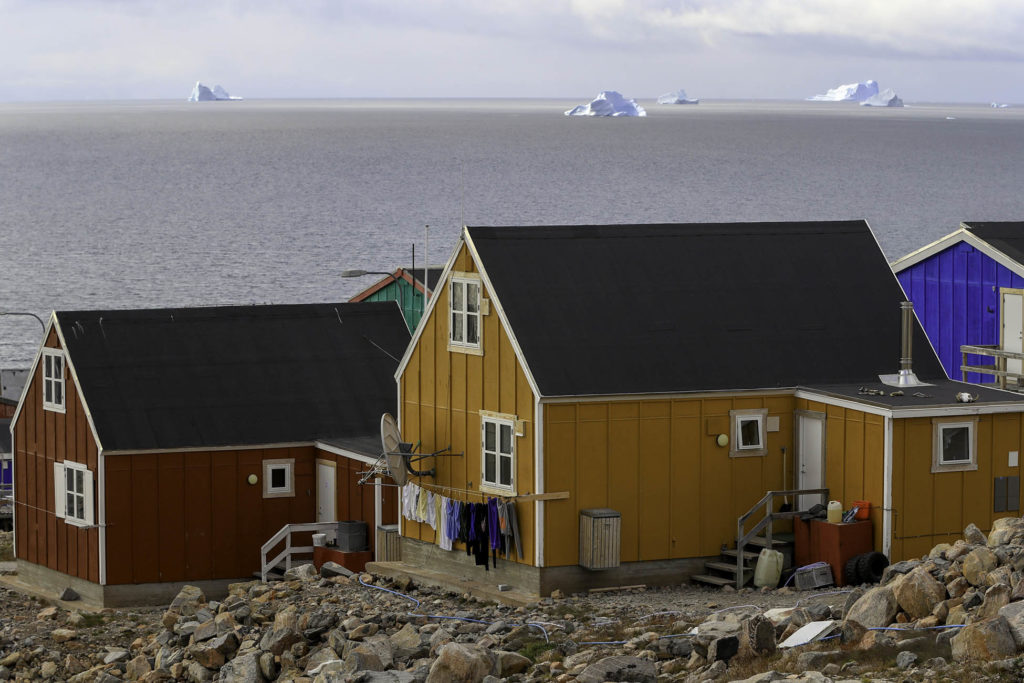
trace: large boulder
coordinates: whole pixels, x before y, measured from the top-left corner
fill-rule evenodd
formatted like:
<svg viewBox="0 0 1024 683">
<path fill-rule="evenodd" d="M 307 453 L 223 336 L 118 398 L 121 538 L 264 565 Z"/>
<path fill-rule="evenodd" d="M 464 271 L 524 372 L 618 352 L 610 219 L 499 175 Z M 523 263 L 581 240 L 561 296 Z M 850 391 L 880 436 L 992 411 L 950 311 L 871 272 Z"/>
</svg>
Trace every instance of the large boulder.
<svg viewBox="0 0 1024 683">
<path fill-rule="evenodd" d="M 876 586 L 869 590 L 851 606 L 846 615 L 846 619 L 855 621 L 867 628 L 883 627 L 890 625 L 898 612 L 898 604 L 892 585 Z"/>
<path fill-rule="evenodd" d="M 1010 602 L 1011 589 L 1007 584 L 1000 583 L 990 587 L 985 593 L 984 600 L 976 618 L 983 619 L 993 618 L 999 614 L 1000 610 Z"/>
<path fill-rule="evenodd" d="M 437 658 L 431 666 L 426 683 L 477 683 L 492 672 L 495 667 L 495 662 L 490 652 L 484 648 L 476 645 L 450 642 L 440 648 Z"/>
<path fill-rule="evenodd" d="M 1006 621 L 1018 649 L 1024 649 L 1024 601 L 1008 603 L 999 610 L 999 615 Z"/>
<path fill-rule="evenodd" d="M 974 660 L 979 661 L 993 661 L 1010 657 L 1016 654 L 1016 644 L 1007 621 L 1001 615 L 997 617 L 972 623 L 963 627 L 951 640 L 952 654 L 953 658 L 958 661 Z"/>
<path fill-rule="evenodd" d="M 262 683 L 266 680 L 261 671 L 259 661 L 259 653 L 255 651 L 250 651 L 242 655 L 237 656 L 220 669 L 221 679 L 235 683 Z"/>
<path fill-rule="evenodd" d="M 276 614 L 272 627 L 264 633 L 259 645 L 260 649 L 278 656 L 294 644 L 304 639 L 297 631 L 298 613 L 295 605 L 290 605 Z"/>
<path fill-rule="evenodd" d="M 964 577 L 971 585 L 976 586 L 985 585 L 988 574 L 998 566 L 998 559 L 994 553 L 986 547 L 980 547 L 972 551 L 964 557 L 962 568 Z"/>
<path fill-rule="evenodd" d="M 969 523 L 963 533 L 965 542 L 974 545 L 985 545 L 987 541 L 985 534 L 973 523 Z"/>
<path fill-rule="evenodd" d="M 895 582 L 893 591 L 898 604 L 911 619 L 920 619 L 932 613 L 936 604 L 946 599 L 946 587 L 938 581 L 923 567 L 917 567 L 908 574 L 900 582 Z"/>
<path fill-rule="evenodd" d="M 649 661 L 629 656 L 612 656 L 600 660 L 590 665 L 577 676 L 576 683 L 601 683 L 608 681 L 652 682 L 657 679 L 654 663 Z"/>
<path fill-rule="evenodd" d="M 1021 544 L 1024 540 L 1024 518 L 1016 517 L 1004 517 L 994 521 L 992 528 L 988 536 L 987 545 L 991 547 L 1010 544 Z"/>
</svg>

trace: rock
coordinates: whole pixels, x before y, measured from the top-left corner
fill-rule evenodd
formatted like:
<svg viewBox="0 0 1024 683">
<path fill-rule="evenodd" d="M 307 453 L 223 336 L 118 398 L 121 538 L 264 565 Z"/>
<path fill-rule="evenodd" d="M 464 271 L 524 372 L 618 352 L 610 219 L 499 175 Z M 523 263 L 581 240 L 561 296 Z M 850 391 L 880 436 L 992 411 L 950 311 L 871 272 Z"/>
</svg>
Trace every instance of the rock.
<svg viewBox="0 0 1024 683">
<path fill-rule="evenodd" d="M 148 658 L 144 655 L 140 654 L 128 662 L 125 669 L 127 678 L 131 680 L 139 679 L 144 675 L 152 671 Z"/>
<path fill-rule="evenodd" d="M 931 549 L 928 555 L 929 559 L 943 558 L 946 551 L 950 550 L 953 546 L 948 543 L 939 543 Z"/>
<path fill-rule="evenodd" d="M 989 572 L 996 568 L 998 561 L 996 555 L 986 547 L 977 548 L 966 555 L 963 561 L 962 569 L 964 577 L 972 586 L 980 586 L 985 585 L 986 578 Z"/>
<path fill-rule="evenodd" d="M 347 654 L 343 661 L 343 669 L 345 672 L 352 673 L 359 671 L 383 671 L 385 668 L 378 656 L 371 651 L 360 648 L 355 648 Z"/>
<path fill-rule="evenodd" d="M 762 615 L 756 615 L 745 622 L 741 644 L 743 650 L 757 656 L 768 656 L 774 653 L 776 649 L 776 639 L 775 628 L 771 621 Z"/>
<path fill-rule="evenodd" d="M 953 658 L 957 661 L 975 660 L 980 661 L 992 661 L 1016 655 L 1016 644 L 1007 621 L 1001 615 L 991 619 L 971 623 L 965 626 L 953 637 L 951 642 Z"/>
<path fill-rule="evenodd" d="M 250 651 L 233 659 L 220 669 L 220 679 L 234 683 L 263 683 L 266 679 L 261 671 L 258 652 Z M 270 660 L 273 662 L 273 655 Z"/>
<path fill-rule="evenodd" d="M 796 662 L 797 668 L 803 671 L 818 671 L 826 665 L 833 662 L 843 656 L 843 652 L 839 650 L 830 650 L 828 651 L 815 651 L 803 652 L 798 655 Z"/>
<path fill-rule="evenodd" d="M 50 661 L 45 661 L 40 667 L 40 674 L 44 679 L 53 677 L 56 673 L 58 669 L 57 663 Z"/>
<path fill-rule="evenodd" d="M 936 603 L 940 602 L 946 598 L 946 589 L 944 585 L 935 579 L 922 567 L 918 567 L 905 576 L 901 581 L 894 583 L 893 591 L 899 607 L 903 609 L 911 619 L 919 619 L 931 614 Z"/>
<path fill-rule="evenodd" d="M 528 658 L 518 653 L 498 650 L 494 653 L 497 658 L 497 666 L 495 672 L 497 676 L 506 677 L 525 672 L 532 665 L 532 661 Z"/>
<path fill-rule="evenodd" d="M 855 621 L 868 628 L 887 626 L 892 623 L 898 610 L 897 601 L 891 585 L 884 585 L 875 587 L 867 591 L 850 609 L 846 615 L 846 619 Z"/>
<path fill-rule="evenodd" d="M 885 585 L 899 577 L 908 573 L 922 564 L 920 560 L 907 560 L 888 565 L 883 571 L 882 578 L 879 584 Z"/>
<path fill-rule="evenodd" d="M 739 638 L 733 635 L 718 638 L 712 641 L 708 649 L 707 659 L 710 661 L 722 661 L 728 663 L 737 653 L 739 649 Z"/>
<path fill-rule="evenodd" d="M 258 662 L 259 672 L 268 680 L 275 680 L 278 676 L 279 672 L 275 657 L 272 653 L 264 652 L 258 655 Z"/>
<path fill-rule="evenodd" d="M 76 591 L 70 587 L 66 587 L 61 593 L 58 600 L 65 601 L 76 601 L 80 599 L 80 595 Z"/>
<path fill-rule="evenodd" d="M 406 623 L 400 630 L 390 636 L 390 641 L 395 648 L 410 649 L 418 649 L 422 643 L 419 631 L 416 626 L 411 623 Z"/>
<path fill-rule="evenodd" d="M 906 670 L 915 664 L 919 660 L 918 655 L 910 651 L 905 650 L 898 653 L 896 657 L 896 664 L 899 669 Z"/>
<path fill-rule="evenodd" d="M 59 628 L 61 629 L 54 629 L 51 633 L 51 638 L 57 643 L 63 643 L 77 638 L 78 636 L 77 631 L 70 629 Z"/>
<path fill-rule="evenodd" d="M 305 581 L 317 577 L 318 573 L 314 565 L 310 564 L 303 564 L 294 566 L 287 570 L 284 575 L 284 581 Z"/>
<path fill-rule="evenodd" d="M 575 679 L 577 683 L 601 683 L 609 681 L 653 682 L 657 679 L 654 663 L 634 657 L 626 656 L 613 656 L 604 658 L 590 665 L 579 674 Z"/>
<path fill-rule="evenodd" d="M 290 605 L 275 615 L 273 626 L 263 635 L 259 645 L 260 649 L 279 656 L 294 644 L 302 640 L 302 636 L 296 631 L 297 625 L 297 610 L 294 605 Z"/>
<path fill-rule="evenodd" d="M 367 638 L 376 634 L 380 627 L 375 623 L 369 622 L 371 623 L 363 623 L 348 633 L 348 639 L 358 641 Z"/>
<path fill-rule="evenodd" d="M 474 683 L 492 672 L 495 665 L 490 653 L 485 649 L 475 645 L 450 642 L 441 647 L 438 653 L 438 657 L 432 665 L 426 683 L 440 683 L 459 682 Z"/>
<path fill-rule="evenodd" d="M 988 536 L 987 545 L 991 548 L 1002 545 L 1013 544 L 1019 544 L 1024 538 L 1024 519 L 1017 517 L 1004 517 L 994 521 Z"/>
<path fill-rule="evenodd" d="M 320 576 L 327 578 L 338 576 L 349 578 L 355 575 L 352 571 L 341 565 L 332 561 L 327 561 L 320 567 Z"/>
<path fill-rule="evenodd" d="M 868 632 L 866 628 L 858 622 L 852 619 L 848 619 L 841 623 L 840 634 L 840 639 L 843 644 L 854 644 L 859 643 Z"/>
<path fill-rule="evenodd" d="M 969 523 L 963 532 L 964 540 L 968 543 L 974 545 L 984 545 L 988 543 L 985 535 L 974 523 Z"/>
<path fill-rule="evenodd" d="M 970 582 L 965 578 L 961 576 L 948 583 L 947 584 L 946 588 L 950 598 L 959 598 L 963 596 L 970 587 Z"/>
<path fill-rule="evenodd" d="M 206 603 L 206 599 L 205 595 L 201 589 L 195 586 L 185 584 L 172 601 L 168 609 L 182 616 L 190 616 L 195 615 L 199 608 Z"/>
<path fill-rule="evenodd" d="M 110 664 L 126 660 L 130 657 L 128 651 L 121 649 L 112 649 L 107 653 L 103 659 L 103 664 Z"/>
<path fill-rule="evenodd" d="M 189 654 L 195 661 L 205 668 L 215 670 L 219 669 L 225 664 L 226 660 L 225 655 L 213 648 L 205 645 L 197 645 L 189 648 Z"/>
<path fill-rule="evenodd" d="M 307 658 L 304 671 L 306 675 L 315 675 L 313 672 L 319 673 L 320 668 L 326 663 L 340 661 L 334 650 L 329 647 L 323 647 L 314 652 Z"/>
<path fill-rule="evenodd" d="M 986 619 L 996 617 L 1002 608 L 1010 603 L 1010 598 L 1011 590 L 1008 585 L 1000 583 L 992 586 L 985 592 L 984 600 L 976 618 L 981 619 Z"/>
<path fill-rule="evenodd" d="M 198 683 L 213 680 L 213 672 L 206 668 L 196 661 L 188 662 L 186 669 L 189 680 Z"/>
<path fill-rule="evenodd" d="M 1011 634 L 1018 649 L 1024 649 L 1024 602 L 1013 602 L 1006 605 L 999 610 L 999 616 L 1005 619 L 1010 630 Z"/>
<path fill-rule="evenodd" d="M 728 667 L 725 661 L 721 660 L 716 660 L 704 671 L 700 674 L 700 681 L 714 681 L 726 673 Z"/>
</svg>

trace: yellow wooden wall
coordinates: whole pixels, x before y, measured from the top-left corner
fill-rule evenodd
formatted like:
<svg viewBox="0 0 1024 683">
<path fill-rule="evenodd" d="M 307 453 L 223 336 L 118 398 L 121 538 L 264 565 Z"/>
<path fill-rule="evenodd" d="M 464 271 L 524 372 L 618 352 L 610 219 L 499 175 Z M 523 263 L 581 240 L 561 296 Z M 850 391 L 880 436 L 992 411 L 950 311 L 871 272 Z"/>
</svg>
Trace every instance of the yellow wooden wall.
<svg viewBox="0 0 1024 683">
<path fill-rule="evenodd" d="M 418 469 L 437 468 L 437 478 L 425 478 L 420 482 L 435 491 L 445 486 L 478 491 L 481 477 L 480 410 L 486 410 L 515 415 L 525 422 L 524 435 L 516 438 L 516 484 L 518 494 L 534 492 L 534 395 L 494 306 L 482 320 L 483 356 L 447 351 L 449 294 L 447 283 L 441 283 L 435 291 L 436 302 L 399 382 L 402 437 L 410 443 L 420 442 L 419 452 L 434 452 L 449 445 L 452 453 L 464 453 L 463 457 L 440 457 L 417 462 Z M 525 542 L 523 563 L 532 564 L 534 555 L 534 503 L 519 503 L 517 507 L 521 536 Z M 428 526 L 402 519 L 404 536 L 431 542 L 435 542 L 435 531 Z M 464 245 L 454 267 L 454 271 L 477 272 Z M 483 502 L 482 495 L 453 492 L 451 496 L 470 502 Z M 490 293 L 484 287 L 482 296 L 490 299 Z"/>
<path fill-rule="evenodd" d="M 546 567 L 578 564 L 579 510 L 591 508 L 613 508 L 622 515 L 621 562 L 632 562 L 718 555 L 722 544 L 734 546 L 737 518 L 755 504 L 767 490 L 789 488 L 792 482 L 793 396 L 769 396 L 563 403 L 544 404 L 544 466 L 546 491 L 570 490 L 570 499 L 546 502 L 544 522 Z M 730 432 L 729 410 L 765 408 L 779 420 L 779 431 L 767 433 L 767 455 L 731 458 L 729 448 L 716 445 L 716 435 Z M 783 473 L 782 447 L 787 448 L 787 468 Z"/>
<path fill-rule="evenodd" d="M 873 527 L 875 549 L 881 551 L 883 541 L 882 524 L 884 484 L 884 417 L 877 415 L 797 398 L 796 409 L 825 413 L 826 417 L 825 485 L 829 490 L 830 499 L 841 502 L 844 510 L 850 508 L 855 501 L 867 501 L 871 503 L 870 517 Z"/>
<path fill-rule="evenodd" d="M 972 522 L 985 531 L 989 530 L 994 519 L 1005 516 L 1019 516 L 1021 511 L 993 513 L 993 481 L 996 476 L 1020 476 L 1020 467 L 1009 467 L 1009 451 L 1022 452 L 1024 443 L 1021 413 L 977 416 L 976 439 L 978 469 L 973 471 L 932 473 L 932 418 L 895 419 L 893 427 L 893 522 L 894 534 L 892 557 L 894 561 L 923 555 L 939 542 L 952 542 L 962 537 L 963 529 Z"/>
</svg>

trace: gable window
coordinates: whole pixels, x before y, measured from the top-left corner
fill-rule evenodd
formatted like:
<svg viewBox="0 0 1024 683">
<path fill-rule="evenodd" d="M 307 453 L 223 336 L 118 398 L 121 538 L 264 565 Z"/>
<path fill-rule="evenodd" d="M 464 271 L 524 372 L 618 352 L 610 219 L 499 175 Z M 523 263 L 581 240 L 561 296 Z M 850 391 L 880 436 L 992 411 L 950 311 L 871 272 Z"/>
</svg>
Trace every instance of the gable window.
<svg viewBox="0 0 1024 683">
<path fill-rule="evenodd" d="M 449 332 L 450 348 L 461 349 L 481 349 L 481 286 L 479 278 L 465 277 L 453 277 L 450 283 L 449 296 L 450 321 Z"/>
<path fill-rule="evenodd" d="M 42 350 L 43 380 L 43 409 L 60 412 L 65 412 L 64 355 L 61 350 L 47 348 Z"/>
<path fill-rule="evenodd" d="M 263 461 L 263 479 L 264 483 L 263 492 L 263 498 L 284 497 L 294 497 L 294 483 L 293 479 L 294 459 L 272 459 Z"/>
<path fill-rule="evenodd" d="M 69 461 L 54 463 L 54 489 L 55 513 L 58 518 L 62 518 L 69 524 L 80 526 L 91 526 L 93 522 L 93 475 L 86 465 Z"/>
<path fill-rule="evenodd" d="M 976 419 L 934 419 L 933 424 L 933 455 L 932 472 L 977 470 L 976 452 Z"/>
<path fill-rule="evenodd" d="M 766 435 L 765 425 L 767 413 L 767 409 L 757 409 L 753 410 L 734 410 L 729 412 L 732 422 L 732 430 L 730 455 L 734 457 L 755 456 L 763 456 L 767 454 Z"/>
<path fill-rule="evenodd" d="M 481 488 L 496 490 L 502 492 L 515 492 L 514 474 L 515 470 L 515 416 L 488 414 L 481 414 L 481 451 L 482 455 L 481 472 Z"/>
</svg>

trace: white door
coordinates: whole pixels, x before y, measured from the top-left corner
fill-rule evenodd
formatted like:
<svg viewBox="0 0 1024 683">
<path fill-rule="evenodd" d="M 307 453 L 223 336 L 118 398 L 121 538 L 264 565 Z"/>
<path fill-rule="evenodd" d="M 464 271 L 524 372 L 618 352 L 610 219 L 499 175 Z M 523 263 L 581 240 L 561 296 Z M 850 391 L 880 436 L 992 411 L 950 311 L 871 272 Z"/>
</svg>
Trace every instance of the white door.
<svg viewBox="0 0 1024 683">
<path fill-rule="evenodd" d="M 1001 316 L 1002 320 L 1001 339 L 1001 346 L 1002 350 L 1020 353 L 1024 351 L 1024 297 L 1021 290 L 1012 290 L 1002 289 L 1001 294 Z M 1020 374 L 1022 370 L 1022 361 L 1018 359 L 1008 359 L 1006 368 L 1008 372 Z"/>
<path fill-rule="evenodd" d="M 337 521 L 336 512 L 336 467 L 326 463 L 317 462 L 317 522 L 326 522 Z"/>
<path fill-rule="evenodd" d="M 796 412 L 796 489 L 809 489 L 824 488 L 825 417 L 822 413 L 808 412 Z M 798 496 L 798 509 L 805 510 L 822 501 L 820 494 Z"/>
</svg>

